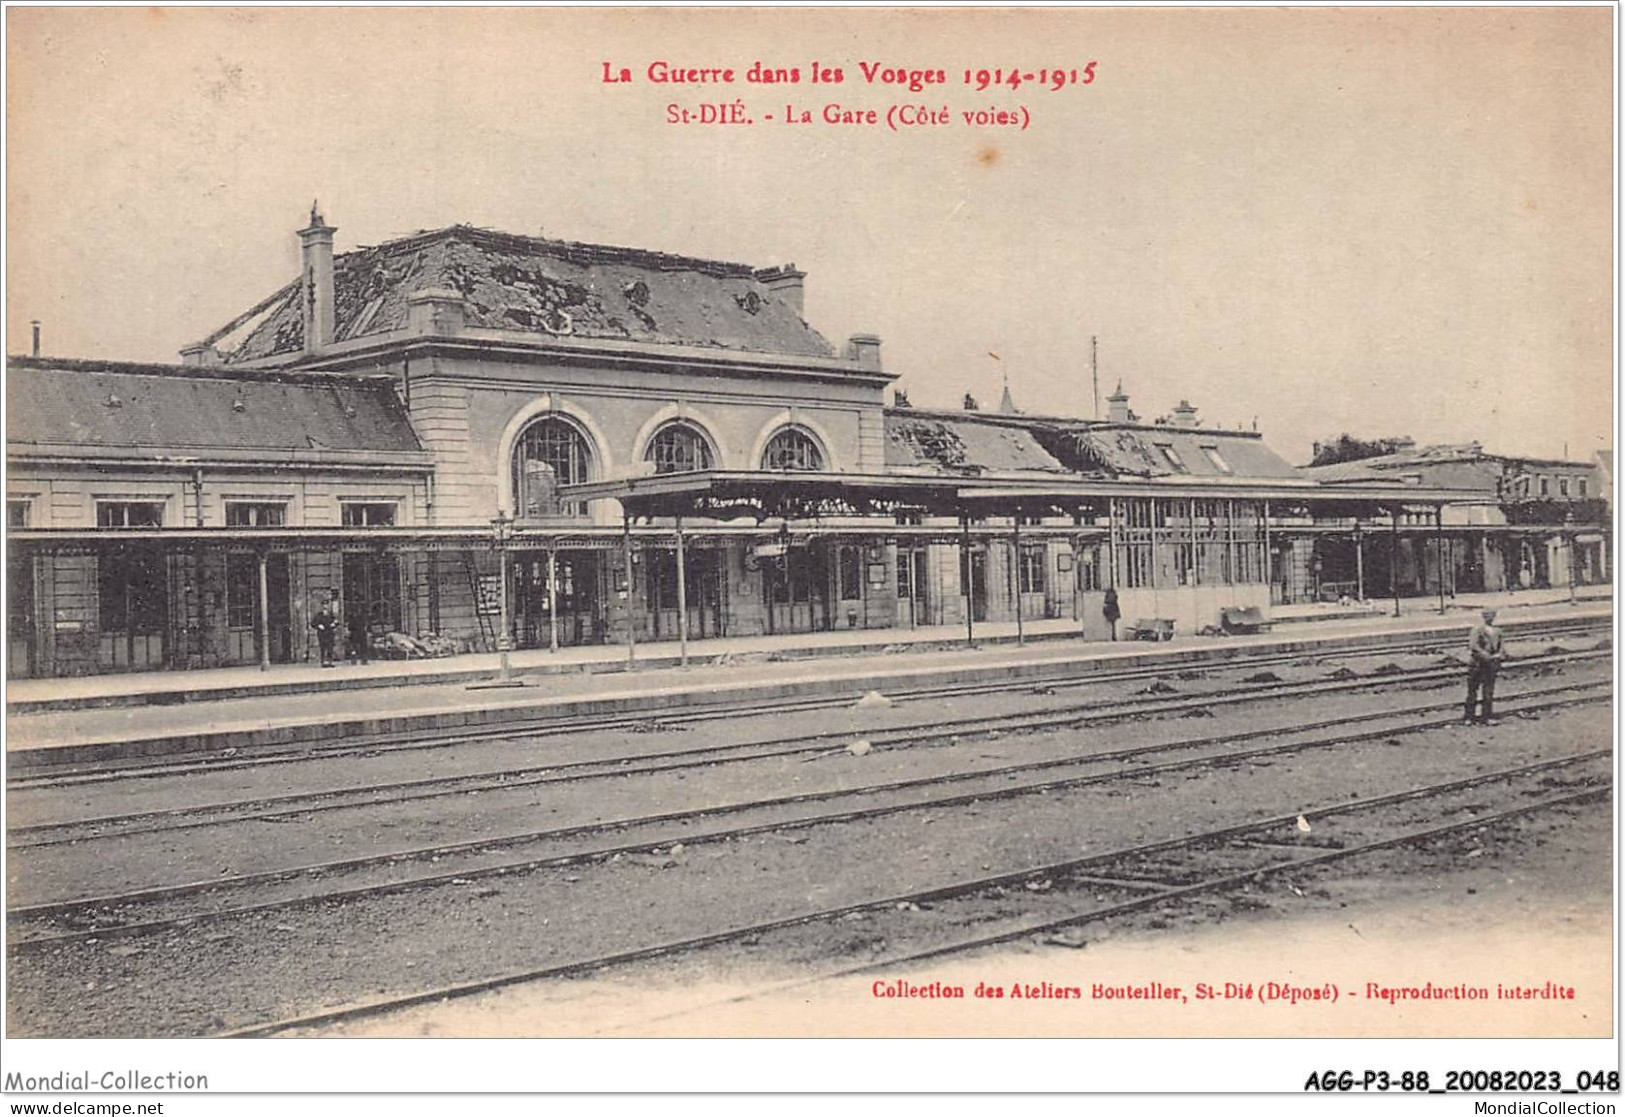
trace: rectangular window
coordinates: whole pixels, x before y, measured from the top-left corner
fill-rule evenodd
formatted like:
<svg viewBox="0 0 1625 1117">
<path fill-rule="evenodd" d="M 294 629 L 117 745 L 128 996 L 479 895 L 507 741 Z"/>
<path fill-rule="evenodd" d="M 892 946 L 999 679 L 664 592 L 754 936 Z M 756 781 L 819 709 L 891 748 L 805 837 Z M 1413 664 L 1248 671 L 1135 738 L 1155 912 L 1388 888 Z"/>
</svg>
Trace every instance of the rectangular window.
<svg viewBox="0 0 1625 1117">
<path fill-rule="evenodd" d="M 1586 478 L 1579 478 L 1577 481 L 1577 495 L 1582 498 L 1586 497 L 1588 487 Z"/>
<path fill-rule="evenodd" d="M 863 549 L 856 547 L 840 547 L 839 552 L 839 587 L 841 600 L 858 600 L 862 598 L 863 560 Z"/>
<path fill-rule="evenodd" d="M 1550 496 L 1550 479 L 1542 476 L 1539 480 L 1539 494 L 1541 498 L 1546 498 Z"/>
<path fill-rule="evenodd" d="M 1112 514 L 1119 525 L 1119 538 L 1117 564 L 1118 577 L 1123 588 L 1138 588 L 1151 586 L 1153 581 L 1152 546 L 1152 500 L 1135 498 L 1116 502 Z"/>
<path fill-rule="evenodd" d="M 1157 447 L 1165 460 L 1176 473 L 1188 473 L 1188 468 L 1179 453 L 1171 443 L 1157 443 Z"/>
<path fill-rule="evenodd" d="M 1203 445 L 1200 449 L 1209 460 L 1221 473 L 1230 474 L 1232 470 L 1215 445 Z"/>
<path fill-rule="evenodd" d="M 28 517 L 30 502 L 27 500 L 7 500 L 7 527 L 13 529 L 19 529 L 28 527 Z"/>
<path fill-rule="evenodd" d="M 116 633 L 152 634 L 163 632 L 168 612 L 167 583 L 167 564 L 162 554 L 141 548 L 118 551 L 100 558 L 97 563 L 99 628 L 103 634 Z"/>
<path fill-rule="evenodd" d="M 350 501 L 342 503 L 342 524 L 346 527 L 395 527 L 397 507 L 396 502 L 363 502 Z"/>
<path fill-rule="evenodd" d="M 1076 575 L 1077 587 L 1082 592 L 1098 591 L 1102 588 L 1101 567 L 1101 549 L 1097 546 L 1083 548 L 1077 555 Z"/>
<path fill-rule="evenodd" d="M 225 519 L 227 527 L 279 527 L 286 525 L 286 502 L 249 502 L 227 501 L 225 508 Z"/>
<path fill-rule="evenodd" d="M 1020 594 L 1040 594 L 1045 591 L 1047 562 L 1045 549 L 1041 547 L 1023 547 L 1020 552 L 1018 569 Z"/>
<path fill-rule="evenodd" d="M 897 553 L 896 571 L 897 575 L 897 596 L 902 599 L 923 601 L 926 595 L 927 574 L 926 576 L 927 554 L 924 550 L 913 550 L 899 549 Z"/>
<path fill-rule="evenodd" d="M 227 554 L 226 583 L 227 613 L 228 626 L 235 629 L 254 629 L 258 602 L 258 564 L 255 556 L 248 554 Z"/>
<path fill-rule="evenodd" d="M 161 526 L 163 502 L 98 501 L 97 506 L 97 527 L 102 528 L 140 528 Z"/>
<path fill-rule="evenodd" d="M 678 583 L 675 551 L 653 550 L 644 553 L 643 557 L 647 572 L 646 598 L 653 610 L 676 610 L 678 598 Z"/>
<path fill-rule="evenodd" d="M 1568 477 L 1559 478 L 1559 491 L 1560 495 L 1565 497 L 1569 496 L 1570 490 L 1570 481 Z"/>
<path fill-rule="evenodd" d="M 400 563 L 396 555 L 345 554 L 343 558 L 342 575 L 344 636 L 401 631 Z"/>
</svg>

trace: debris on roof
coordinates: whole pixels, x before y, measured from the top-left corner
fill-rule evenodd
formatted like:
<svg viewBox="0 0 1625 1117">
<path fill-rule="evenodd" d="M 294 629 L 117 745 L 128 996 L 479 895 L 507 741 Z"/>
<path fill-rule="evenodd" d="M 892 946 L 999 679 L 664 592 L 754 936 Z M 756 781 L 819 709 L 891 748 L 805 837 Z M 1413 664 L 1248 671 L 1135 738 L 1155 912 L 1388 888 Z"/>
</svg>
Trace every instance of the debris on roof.
<svg viewBox="0 0 1625 1117">
<path fill-rule="evenodd" d="M 835 356 L 831 345 L 804 321 L 793 303 L 766 286 L 750 266 L 639 250 L 524 237 L 465 226 L 455 226 L 341 254 L 334 258 L 335 341 L 344 341 L 391 331 L 406 325 L 408 295 L 435 288 L 453 289 L 465 299 L 469 326 L 548 335 L 627 340 L 823 358 Z M 243 362 L 299 353 L 304 343 L 298 281 L 212 338 L 217 344 L 228 334 L 241 335 L 235 347 L 221 346 L 226 362 Z"/>
<path fill-rule="evenodd" d="M 971 419 L 926 415 L 915 416 L 888 412 L 885 419 L 888 439 L 886 461 L 890 466 L 927 467 L 943 472 L 974 473 L 984 471 L 1039 471 L 1047 473 L 1065 472 L 1065 468 L 1045 450 L 1030 430 L 1018 425 L 981 423 Z"/>
</svg>

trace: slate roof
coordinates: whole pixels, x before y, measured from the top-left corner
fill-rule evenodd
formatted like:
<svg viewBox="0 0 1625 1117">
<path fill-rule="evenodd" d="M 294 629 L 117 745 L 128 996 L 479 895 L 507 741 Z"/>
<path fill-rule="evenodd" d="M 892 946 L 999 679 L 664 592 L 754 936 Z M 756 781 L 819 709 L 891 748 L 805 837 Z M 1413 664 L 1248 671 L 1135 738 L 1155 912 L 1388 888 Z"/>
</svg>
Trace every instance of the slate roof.
<svg viewBox="0 0 1625 1117">
<path fill-rule="evenodd" d="M 335 341 L 343 341 L 388 332 L 407 323 L 407 296 L 422 290 L 449 289 L 465 296 L 470 326 L 552 335 L 693 346 L 825 358 L 836 355 L 827 340 L 806 324 L 792 302 L 770 290 L 749 266 L 632 249 L 519 236 L 459 225 L 337 255 L 334 261 Z M 298 354 L 304 345 L 298 280 L 206 340 L 219 346 L 227 363 Z"/>
<path fill-rule="evenodd" d="M 328 377 L 116 362 L 9 357 L 6 378 L 6 434 L 9 452 L 32 447 L 119 449 L 206 455 L 209 450 L 422 452 L 389 378 Z"/>
<path fill-rule="evenodd" d="M 913 413 L 889 409 L 885 415 L 887 468 L 926 469 L 944 474 L 965 474 L 986 471 L 1036 471 L 1053 474 L 1066 472 L 1066 467 L 1048 453 L 1025 425 L 981 421 L 955 413 Z"/>
<path fill-rule="evenodd" d="M 887 465 L 947 473 L 1026 471 L 1078 474 L 1097 478 L 1130 477 L 1142 478 L 1173 477 L 1298 480 L 1302 475 L 1253 433 L 1164 426 L 1100 423 L 1053 417 L 1017 416 L 979 412 L 941 412 L 893 408 L 886 411 Z M 1176 468 L 1160 448 L 1172 447 L 1184 468 Z M 1219 467 L 1205 451 L 1209 447 L 1217 451 L 1228 470 Z"/>
<path fill-rule="evenodd" d="M 1301 471 L 1304 475 L 1325 483 L 1356 482 L 1390 479 L 1394 470 L 1414 471 L 1423 466 L 1472 463 L 1488 460 L 1494 456 L 1485 454 L 1478 443 L 1432 445 L 1419 448 L 1414 447 L 1387 454 L 1318 466 L 1304 466 Z"/>
</svg>

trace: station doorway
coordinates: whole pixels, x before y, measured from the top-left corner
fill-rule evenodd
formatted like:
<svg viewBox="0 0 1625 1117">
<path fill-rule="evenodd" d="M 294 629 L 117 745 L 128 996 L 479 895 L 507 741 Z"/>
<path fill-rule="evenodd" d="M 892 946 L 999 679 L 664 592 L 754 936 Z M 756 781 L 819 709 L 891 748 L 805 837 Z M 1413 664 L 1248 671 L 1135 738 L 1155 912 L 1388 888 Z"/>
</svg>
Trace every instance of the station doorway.
<svg viewBox="0 0 1625 1117">
<path fill-rule="evenodd" d="M 817 543 L 803 547 L 792 546 L 763 566 L 769 635 L 829 630 L 830 626 L 830 573 L 827 549 Z"/>
<path fill-rule="evenodd" d="M 599 554 L 588 551 L 559 551 L 555 559 L 556 582 L 554 600 L 556 607 L 559 646 L 574 646 L 603 643 L 605 638 L 602 585 L 603 569 Z M 548 558 L 546 553 L 526 551 L 512 557 L 513 566 L 516 640 L 520 648 L 547 648 L 551 639 L 548 587 Z"/>
<path fill-rule="evenodd" d="M 685 592 L 688 615 L 688 634 L 692 639 L 724 635 L 725 551 L 688 547 L 684 557 Z M 650 613 L 652 637 L 659 640 L 675 640 L 679 637 L 676 551 L 656 550 L 648 553 L 646 603 Z"/>
<path fill-rule="evenodd" d="M 135 671 L 159 669 L 167 664 L 167 631 L 169 616 L 168 564 L 165 555 L 157 548 L 134 546 L 111 550 L 97 561 L 98 614 L 98 663 L 100 667 Z"/>
</svg>

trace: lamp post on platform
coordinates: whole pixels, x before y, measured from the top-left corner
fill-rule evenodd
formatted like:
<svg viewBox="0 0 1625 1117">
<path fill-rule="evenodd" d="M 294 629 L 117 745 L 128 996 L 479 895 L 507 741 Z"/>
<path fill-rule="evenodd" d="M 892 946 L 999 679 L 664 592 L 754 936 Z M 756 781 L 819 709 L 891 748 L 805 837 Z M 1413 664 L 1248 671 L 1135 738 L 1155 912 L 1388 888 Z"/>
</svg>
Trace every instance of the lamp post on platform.
<svg viewBox="0 0 1625 1117">
<path fill-rule="evenodd" d="M 1577 578 L 1577 537 L 1574 528 L 1574 518 L 1572 510 L 1565 512 L 1564 518 L 1565 536 L 1568 553 L 1568 578 L 1569 600 L 1570 605 L 1577 604 L 1576 582 Z"/>
<path fill-rule="evenodd" d="M 508 549 L 513 534 L 514 519 L 502 511 L 490 521 L 493 532 L 493 544 L 499 555 L 499 603 L 500 627 L 496 642 L 499 659 L 497 678 L 470 685 L 471 689 L 524 686 L 524 682 L 511 675 L 510 653 L 512 645 L 508 582 L 509 578 Z"/>
<path fill-rule="evenodd" d="M 1365 601 L 1364 582 L 1363 541 L 1363 530 L 1360 520 L 1356 518 L 1353 527 L 1353 541 L 1356 554 L 1356 575 L 1357 591 L 1356 596 L 1359 604 L 1364 605 Z"/>
</svg>

